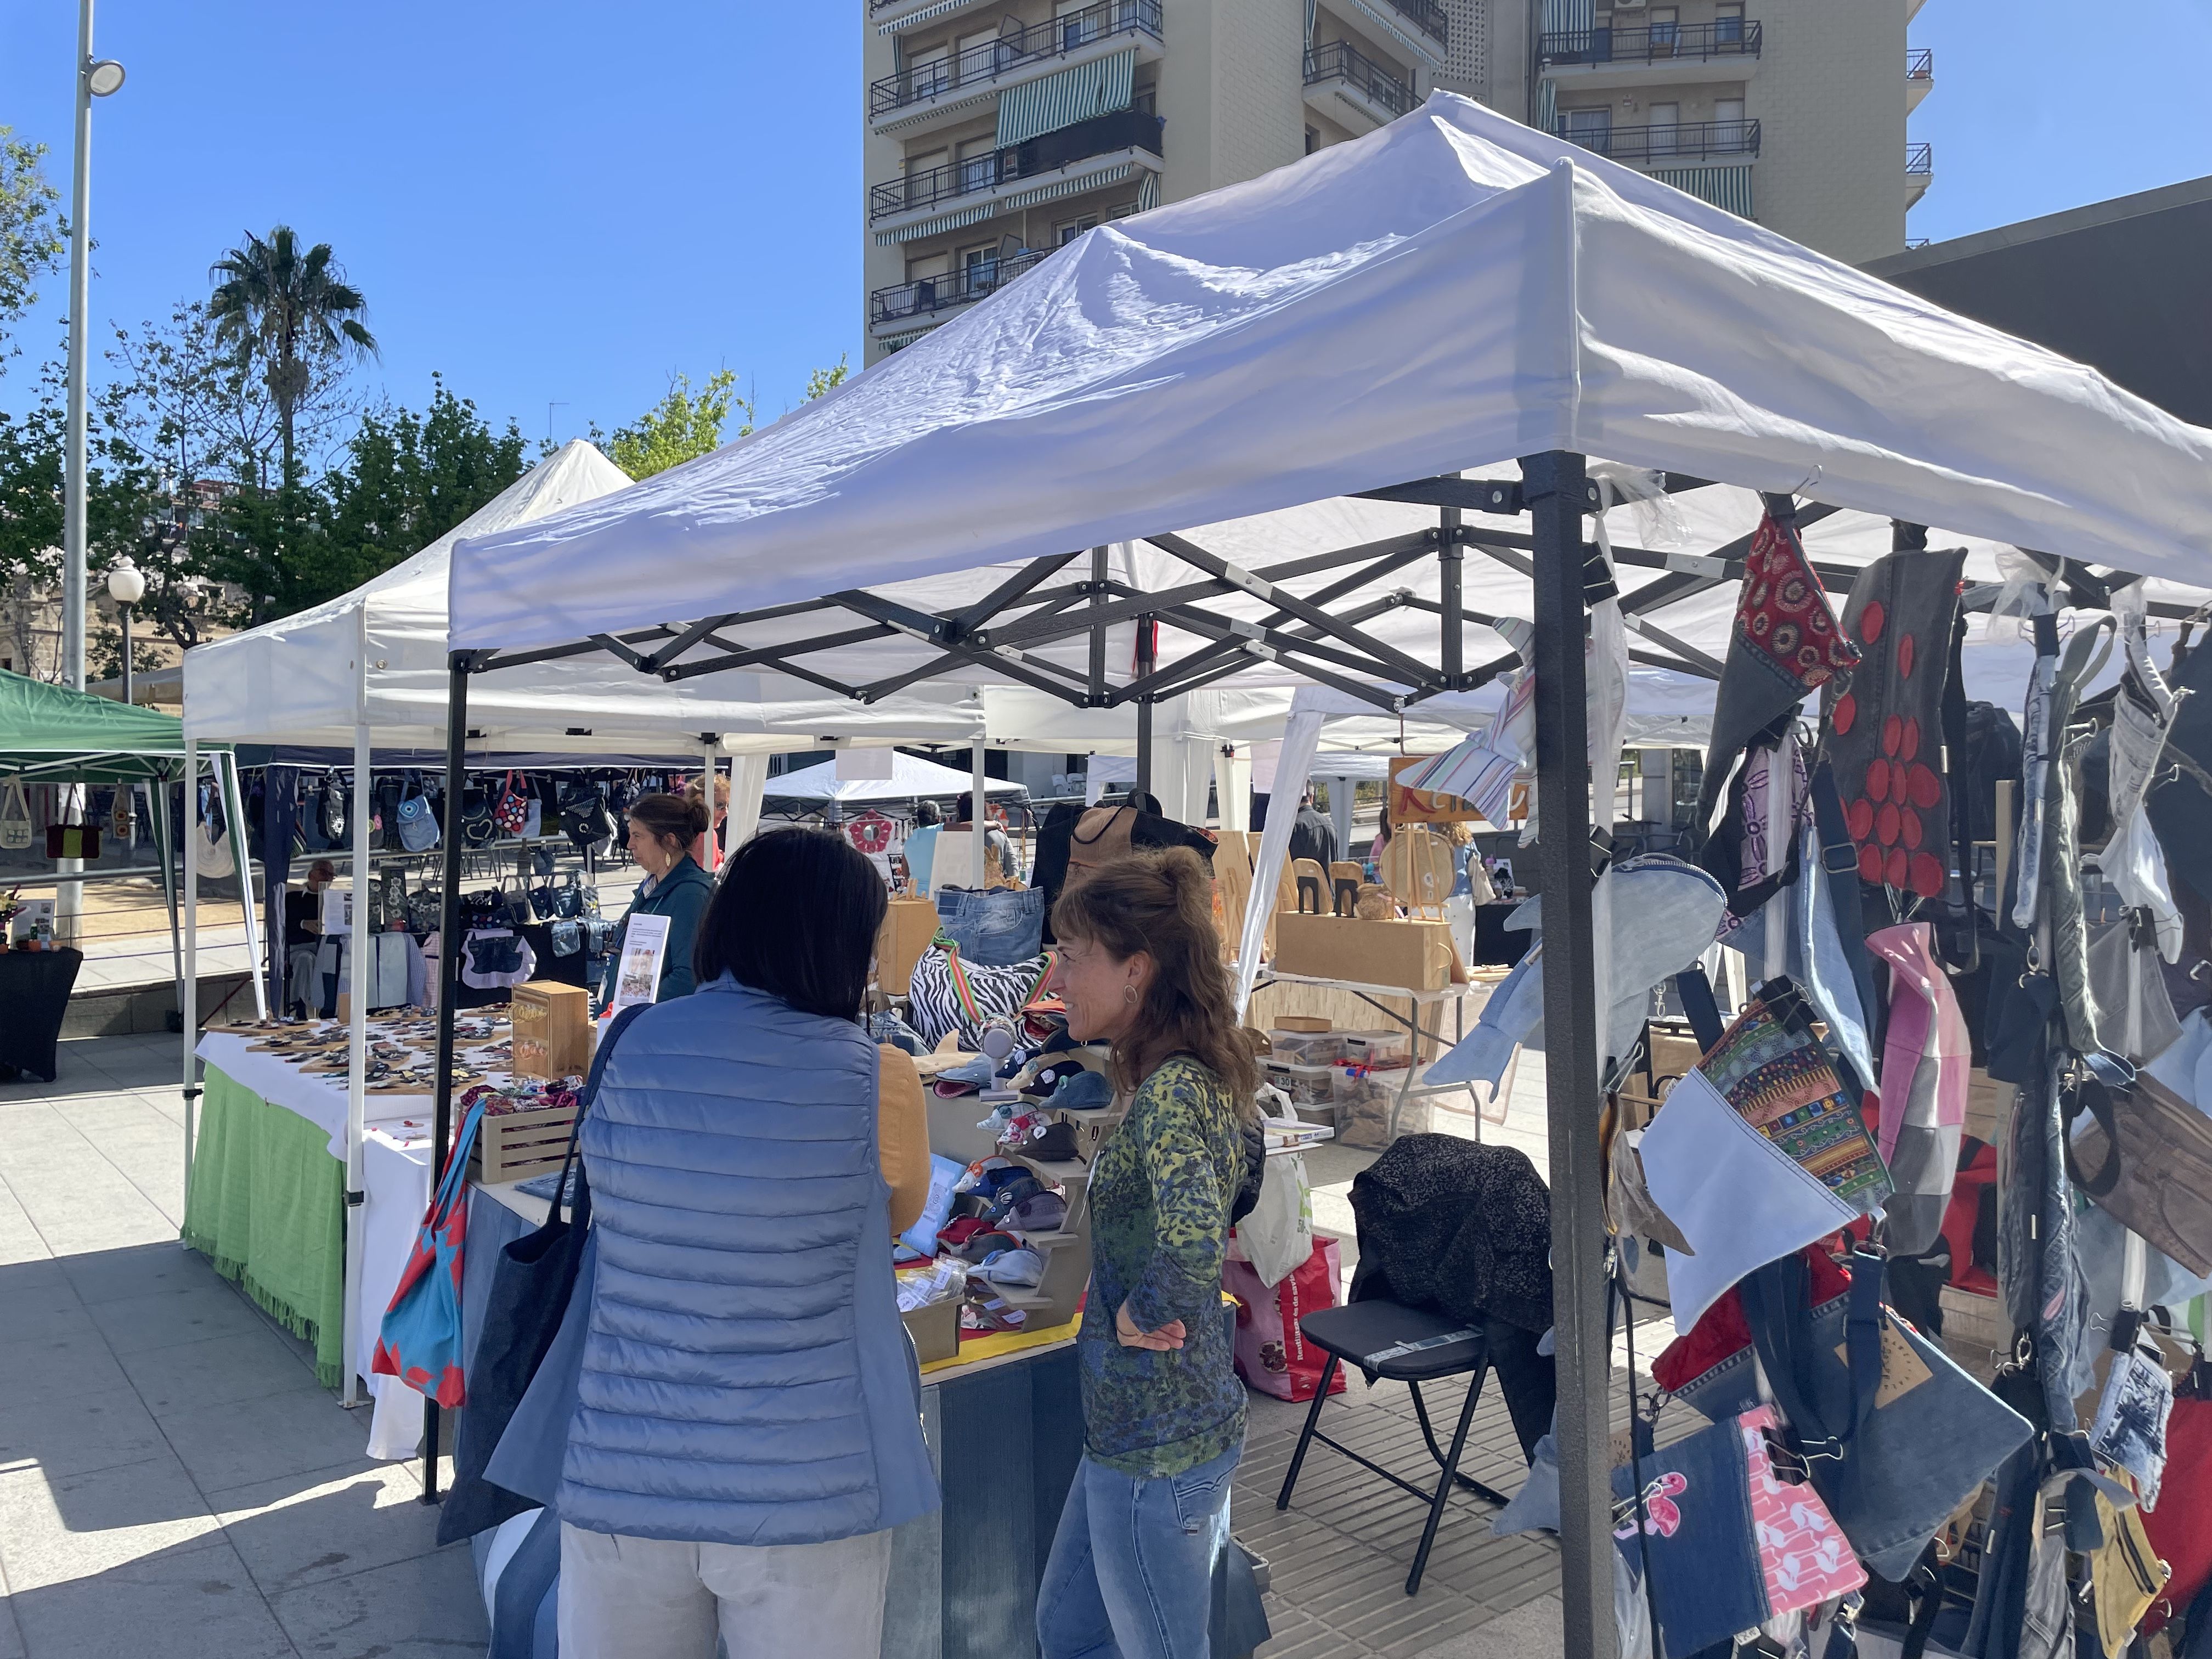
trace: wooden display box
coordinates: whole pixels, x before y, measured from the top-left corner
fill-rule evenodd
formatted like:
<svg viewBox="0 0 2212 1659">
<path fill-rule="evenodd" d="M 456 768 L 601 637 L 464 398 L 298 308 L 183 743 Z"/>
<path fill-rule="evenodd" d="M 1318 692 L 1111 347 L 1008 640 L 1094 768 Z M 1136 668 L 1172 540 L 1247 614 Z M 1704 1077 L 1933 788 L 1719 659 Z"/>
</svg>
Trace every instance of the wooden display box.
<svg viewBox="0 0 2212 1659">
<path fill-rule="evenodd" d="M 915 1345 L 918 1363 L 924 1364 L 956 1358 L 959 1350 L 960 1300 L 947 1299 L 900 1314 Z"/>
<path fill-rule="evenodd" d="M 514 988 L 511 1008 L 513 1071 L 515 1076 L 549 1079 L 586 1073 L 590 1068 L 594 1041 L 589 994 L 584 988 L 553 981 L 532 981 Z"/>
<path fill-rule="evenodd" d="M 1442 921 L 1363 919 L 1292 913 L 1278 916 L 1278 947 L 1273 966 L 1279 972 L 1381 986 L 1398 986 L 1418 991 L 1435 991 L 1464 981 L 1447 923 Z"/>
<path fill-rule="evenodd" d="M 470 1159 L 469 1178 L 481 1186 L 515 1182 L 557 1170 L 562 1162 L 576 1117 L 574 1106 L 538 1108 L 483 1118 Z"/>
<path fill-rule="evenodd" d="M 876 940 L 877 981 L 880 990 L 890 996 L 908 994 L 913 967 L 933 940 L 939 924 L 939 914 L 933 901 L 902 895 L 890 899 Z"/>
</svg>

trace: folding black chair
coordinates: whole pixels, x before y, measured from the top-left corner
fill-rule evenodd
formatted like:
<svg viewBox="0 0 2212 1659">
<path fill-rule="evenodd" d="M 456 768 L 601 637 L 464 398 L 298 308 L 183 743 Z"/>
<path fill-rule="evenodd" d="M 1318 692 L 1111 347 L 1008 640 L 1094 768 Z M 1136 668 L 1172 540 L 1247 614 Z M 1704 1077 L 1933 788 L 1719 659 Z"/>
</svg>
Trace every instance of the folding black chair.
<svg viewBox="0 0 2212 1659">
<path fill-rule="evenodd" d="M 1310 1442 L 1319 1441 L 1403 1490 L 1428 1506 L 1428 1516 L 1405 1589 L 1408 1596 L 1417 1594 L 1449 1495 L 1455 1483 L 1486 1502 L 1503 1507 L 1509 1501 L 1504 1494 L 1459 1471 L 1458 1465 L 1491 1363 L 1487 1340 L 1482 1329 L 1443 1316 L 1376 1298 L 1310 1314 L 1298 1322 L 1305 1339 L 1329 1355 L 1276 1504 L 1279 1510 L 1288 1507 Z M 1358 1366 L 1370 1381 L 1382 1378 L 1407 1382 L 1427 1449 L 1440 1470 L 1433 1492 L 1425 1490 L 1319 1431 L 1318 1421 L 1341 1361 Z M 1471 1379 L 1448 1453 L 1439 1449 L 1421 1392 L 1421 1384 L 1462 1376 Z"/>
</svg>

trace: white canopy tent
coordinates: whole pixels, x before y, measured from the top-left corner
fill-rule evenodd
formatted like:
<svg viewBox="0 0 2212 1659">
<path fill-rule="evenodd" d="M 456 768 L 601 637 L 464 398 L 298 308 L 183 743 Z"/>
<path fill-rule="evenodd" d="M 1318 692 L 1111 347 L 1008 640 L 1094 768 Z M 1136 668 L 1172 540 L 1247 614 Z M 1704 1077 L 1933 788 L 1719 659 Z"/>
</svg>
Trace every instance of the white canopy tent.
<svg viewBox="0 0 2212 1659">
<path fill-rule="evenodd" d="M 1096 229 L 957 321 L 759 434 L 615 497 L 457 547 L 451 576 L 455 704 L 544 653 L 629 655 L 655 672 L 769 655 L 868 702 L 931 678 L 1010 681 L 1096 711 L 1192 691 L 1230 674 L 1310 680 L 1385 719 L 1451 714 L 1450 698 L 1480 699 L 1515 652 L 1468 665 L 1492 623 L 1464 586 L 1463 549 L 1520 556 L 1530 579 L 1545 838 L 1546 984 L 1567 1652 L 1609 1652 L 1611 1555 L 1597 1091 L 1583 684 L 1585 454 L 1668 472 L 1675 489 L 1705 479 L 1909 521 L 2190 584 L 2212 581 L 2212 434 L 2181 424 L 2078 365 L 1947 313 L 1553 137 L 1444 94 L 1396 124 L 1259 179 Z M 1220 551 L 1224 524 L 1364 491 L 1427 510 L 1393 538 L 1254 569 Z M 1616 545 L 1628 610 L 1642 569 L 1662 571 L 1675 599 L 1719 592 L 1743 549 L 1682 562 Z M 1199 643 L 1164 665 L 1141 627 L 1132 654 L 1112 647 L 1112 629 L 1152 617 Z M 1705 649 L 1670 627 L 1647 667 L 1696 678 Z M 1350 598 L 1408 567 L 1434 564 L 1409 603 Z M 831 662 L 857 617 L 878 626 L 866 661 Z M 1517 481 L 1487 484 L 1452 476 L 1518 458 Z M 1261 858 L 1280 860 L 1291 815 L 1273 813 Z M 1425 641 L 1418 655 L 1393 641 L 1398 611 Z M 924 647 L 884 669 L 889 635 Z"/>
<path fill-rule="evenodd" d="M 766 789 L 768 797 L 850 805 L 911 800 L 957 795 L 971 790 L 971 775 L 912 755 L 892 750 L 888 776 L 880 778 L 839 777 L 839 763 L 834 760 L 769 778 Z M 988 779 L 985 787 L 986 796 L 1022 795 L 1028 792 L 1021 783 L 1001 779 Z"/>
</svg>

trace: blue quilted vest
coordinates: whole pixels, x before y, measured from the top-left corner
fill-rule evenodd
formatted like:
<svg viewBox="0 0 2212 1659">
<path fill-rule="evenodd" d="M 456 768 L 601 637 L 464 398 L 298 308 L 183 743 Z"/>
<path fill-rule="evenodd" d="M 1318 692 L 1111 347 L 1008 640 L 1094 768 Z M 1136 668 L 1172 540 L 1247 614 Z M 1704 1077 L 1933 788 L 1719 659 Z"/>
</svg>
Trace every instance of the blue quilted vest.
<svg viewBox="0 0 2212 1659">
<path fill-rule="evenodd" d="M 802 1012 L 726 976 L 638 1016 L 612 1054 L 581 1139 L 593 1195 L 599 1259 L 577 1409 L 571 1423 L 556 1508 L 564 1521 L 588 1530 L 670 1540 L 756 1545 L 816 1542 L 869 1534 L 935 1509 L 939 1494 L 919 1423 L 916 1366 L 896 1306 L 886 1184 L 880 1173 L 877 1129 L 878 1051 L 859 1025 Z"/>
</svg>

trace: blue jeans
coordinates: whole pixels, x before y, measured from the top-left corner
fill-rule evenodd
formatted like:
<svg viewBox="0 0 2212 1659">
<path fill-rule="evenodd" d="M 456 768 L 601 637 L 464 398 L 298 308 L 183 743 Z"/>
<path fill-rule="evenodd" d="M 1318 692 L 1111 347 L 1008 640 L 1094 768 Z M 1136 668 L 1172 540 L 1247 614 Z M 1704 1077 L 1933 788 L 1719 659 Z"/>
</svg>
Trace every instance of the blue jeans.
<svg viewBox="0 0 2212 1659">
<path fill-rule="evenodd" d="M 1180 1475 L 1147 1479 L 1119 1473 L 1083 1457 L 1066 1500 L 1039 1590 L 1037 1623 L 1042 1659 L 1208 1659 L 1213 1568 L 1228 1540 L 1231 1478 L 1241 1457 L 1241 1446 Z"/>
<path fill-rule="evenodd" d="M 1045 895 L 1038 889 L 974 891 L 947 888 L 939 890 L 934 898 L 942 928 L 957 944 L 963 958 L 973 966 L 1006 966 L 1032 959 L 1041 954 Z"/>
</svg>

